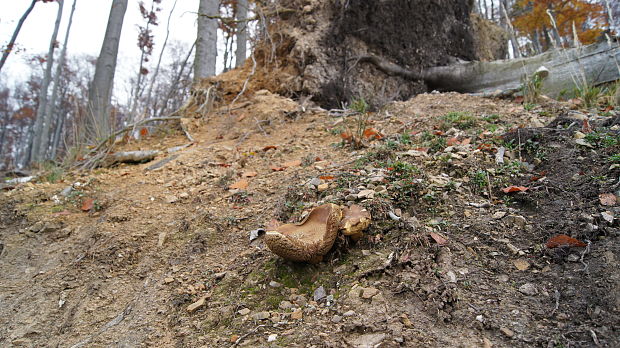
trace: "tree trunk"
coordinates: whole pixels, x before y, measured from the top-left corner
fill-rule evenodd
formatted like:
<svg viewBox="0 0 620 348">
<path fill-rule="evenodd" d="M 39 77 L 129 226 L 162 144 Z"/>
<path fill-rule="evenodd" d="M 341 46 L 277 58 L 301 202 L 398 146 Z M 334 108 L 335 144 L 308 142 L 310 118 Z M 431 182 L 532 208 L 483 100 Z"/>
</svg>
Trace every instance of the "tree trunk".
<svg viewBox="0 0 620 348">
<path fill-rule="evenodd" d="M 198 25 L 196 47 L 196 52 L 194 62 L 194 83 L 197 83 L 201 79 L 207 77 L 214 76 L 215 74 L 217 51 L 217 30 L 218 24 L 216 19 L 211 19 L 206 16 L 218 16 L 219 12 L 219 1 L 215 0 L 200 0 L 198 15 Z"/>
<path fill-rule="evenodd" d="M 23 24 L 33 9 L 37 1 L 38 0 L 32 0 L 31 4 L 19 20 L 15 30 L 14 31 L 12 36 L 0 59 L 0 71 L 1 71 L 9 55 L 13 49 L 15 42 Z"/>
<path fill-rule="evenodd" d="M 46 106 L 44 124 L 42 131 L 39 152 L 42 159 L 49 159 L 48 152 L 50 143 L 49 134 L 52 127 L 52 119 L 55 114 L 57 117 L 56 123 L 61 116 L 55 112 L 59 109 L 57 109 L 58 93 L 59 89 L 60 77 L 62 73 L 66 59 L 66 55 L 69 36 L 71 28 L 77 0 L 74 0 L 72 6 L 63 44 L 58 63 L 57 64 L 53 84 L 51 99 Z"/>
<path fill-rule="evenodd" d="M 42 145 L 45 141 L 42 135 L 44 129 L 49 127 L 49 122 L 46 118 L 46 111 L 48 107 L 48 91 L 52 76 L 52 71 L 54 60 L 54 52 L 57 45 L 57 37 L 62 16 L 64 0 L 59 0 L 58 2 L 59 6 L 54 28 L 50 42 L 47 58 L 45 74 L 42 83 L 39 96 L 39 104 L 37 110 L 37 114 L 33 131 L 34 131 L 32 141 L 30 161 L 34 162 L 38 162 L 44 159 L 44 154 L 45 150 Z"/>
<path fill-rule="evenodd" d="M 158 117 L 164 116 L 164 112 L 167 111 L 169 101 L 170 101 L 177 90 L 178 90 L 178 86 L 188 62 L 195 48 L 196 43 L 194 42 L 187 54 L 180 67 L 178 72 L 175 76 L 173 82 L 171 83 L 167 94 L 166 93 L 165 101 L 157 114 Z M 191 68 L 187 70 L 191 73 L 191 69 Z"/>
<path fill-rule="evenodd" d="M 237 0 L 237 20 L 238 20 L 236 37 L 237 41 L 236 50 L 236 61 L 235 66 L 239 67 L 243 66 L 246 58 L 247 44 L 247 24 L 248 2 L 247 0 Z"/>
<path fill-rule="evenodd" d="M 119 43 L 124 17 L 128 4 L 128 0 L 113 0 L 103 43 L 97 62 L 94 77 L 89 89 L 89 108 L 85 123 L 85 128 L 80 137 L 87 143 L 93 143 L 100 139 L 108 137 L 112 130 L 112 125 L 110 123 L 110 106 L 114 76 L 116 67 Z"/>
<path fill-rule="evenodd" d="M 373 56 L 358 57 L 359 62 L 370 62 L 387 74 L 392 74 L 415 80 L 422 79 L 430 86 L 439 90 L 488 95 L 502 94 L 497 91 L 508 93 L 518 91 L 521 87 L 524 76 L 531 76 L 540 66 L 545 66 L 549 71 L 549 76 L 544 80 L 541 93 L 555 98 L 564 91 L 571 91 L 575 88 L 583 87 L 584 82 L 589 86 L 614 81 L 620 79 L 620 72 L 616 65 L 609 62 L 620 61 L 620 46 L 611 46 L 606 42 L 576 48 L 563 50 L 556 50 L 528 58 L 487 62 L 473 62 L 428 68 L 418 72 L 405 69 L 397 65 Z"/>
</svg>

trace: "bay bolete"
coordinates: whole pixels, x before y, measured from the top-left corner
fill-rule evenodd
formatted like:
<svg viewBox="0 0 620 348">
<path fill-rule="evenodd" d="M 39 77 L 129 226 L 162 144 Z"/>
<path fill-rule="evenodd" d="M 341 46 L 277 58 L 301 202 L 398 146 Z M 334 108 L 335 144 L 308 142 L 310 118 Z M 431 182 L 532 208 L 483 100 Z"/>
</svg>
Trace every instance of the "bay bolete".
<svg viewBox="0 0 620 348">
<path fill-rule="evenodd" d="M 342 215 L 342 211 L 341 207 L 335 204 L 324 204 L 312 210 L 308 216 L 301 222 L 297 224 L 284 224 L 271 231 L 267 230 L 265 234 L 265 242 L 271 251 L 284 258 L 292 261 L 316 263 L 321 261 L 323 256 L 331 249 L 337 236 Z"/>
</svg>

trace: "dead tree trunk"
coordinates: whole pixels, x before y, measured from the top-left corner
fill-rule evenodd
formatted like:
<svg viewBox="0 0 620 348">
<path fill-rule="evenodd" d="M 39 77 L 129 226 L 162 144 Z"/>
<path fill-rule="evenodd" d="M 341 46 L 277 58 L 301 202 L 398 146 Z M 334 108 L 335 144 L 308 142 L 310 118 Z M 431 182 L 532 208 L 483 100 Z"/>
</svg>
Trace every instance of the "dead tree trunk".
<svg viewBox="0 0 620 348">
<path fill-rule="evenodd" d="M 4 65 L 9 55 L 13 49 L 15 42 L 20 31 L 22 26 L 26 19 L 32 11 L 37 1 L 38 0 L 32 0 L 30 5 L 19 20 L 15 30 L 0 59 L 0 72 Z"/>
<path fill-rule="evenodd" d="M 543 84 L 542 93 L 555 98 L 564 91 L 571 91 L 584 85 L 595 85 L 620 79 L 620 70 L 614 60 L 620 63 L 620 46 L 604 42 L 583 47 L 563 50 L 556 50 L 528 58 L 487 62 L 470 62 L 429 68 L 418 71 L 409 70 L 395 64 L 374 56 L 366 56 L 358 58 L 360 62 L 370 62 L 385 73 L 400 76 L 414 80 L 423 79 L 430 87 L 441 90 L 468 93 L 476 93 L 484 95 L 496 95 L 514 93 L 520 89 L 525 76 L 530 76 L 539 68 L 544 65 L 549 71 L 549 75 Z"/>
</svg>

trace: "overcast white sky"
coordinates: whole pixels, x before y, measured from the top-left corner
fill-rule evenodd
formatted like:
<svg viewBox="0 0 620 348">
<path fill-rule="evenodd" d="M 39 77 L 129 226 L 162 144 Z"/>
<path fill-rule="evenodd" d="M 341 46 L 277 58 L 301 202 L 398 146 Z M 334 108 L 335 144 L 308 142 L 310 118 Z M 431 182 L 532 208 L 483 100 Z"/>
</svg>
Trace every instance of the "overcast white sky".
<svg viewBox="0 0 620 348">
<path fill-rule="evenodd" d="M 16 42 L 19 48 L 26 51 L 16 54 L 12 53 L 2 71 L 3 77 L 7 77 L 9 86 L 16 80 L 26 78 L 29 70 L 26 60 L 27 55 L 42 53 L 46 55 L 58 7 L 57 2 L 45 3 L 39 2 L 24 24 Z M 85 53 L 97 56 L 100 50 L 112 1 L 108 0 L 77 0 L 76 8 L 68 46 L 68 55 Z M 130 0 L 125 17 L 120 45 L 119 58 L 116 75 L 121 81 L 137 74 L 140 52 L 137 46 L 138 25 L 144 23 L 139 11 L 138 0 Z M 196 14 L 198 7 L 198 0 L 178 0 L 171 22 L 170 40 L 186 42 L 188 49 L 196 38 Z M 18 21 L 30 4 L 31 0 L 0 0 L 0 42 L 3 46 L 8 43 Z M 159 25 L 153 28 L 155 43 L 152 61 L 156 61 L 165 37 L 167 18 L 175 0 L 163 0 L 161 4 L 162 11 L 158 13 Z M 65 0 L 63 16 L 58 40 L 62 43 L 73 0 Z M 147 6 L 151 5 L 151 0 L 144 0 Z M 116 88 L 120 87 L 118 78 Z"/>
</svg>

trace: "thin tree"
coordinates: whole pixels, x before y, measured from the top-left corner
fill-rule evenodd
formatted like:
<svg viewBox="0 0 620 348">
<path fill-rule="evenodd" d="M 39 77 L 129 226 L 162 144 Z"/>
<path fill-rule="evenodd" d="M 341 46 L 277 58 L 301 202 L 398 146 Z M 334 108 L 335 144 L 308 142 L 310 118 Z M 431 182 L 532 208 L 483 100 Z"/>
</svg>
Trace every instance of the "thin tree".
<svg viewBox="0 0 620 348">
<path fill-rule="evenodd" d="M 200 0 L 198 13 L 196 51 L 194 62 L 194 84 L 203 78 L 215 75 L 216 60 L 217 54 L 217 32 L 218 24 L 216 19 L 208 18 L 218 16 L 219 8 L 219 2 L 216 0 Z"/>
<path fill-rule="evenodd" d="M 247 24 L 248 4 L 248 0 L 238 0 L 237 3 L 237 32 L 236 37 L 237 41 L 236 50 L 236 61 L 235 66 L 239 67 L 243 66 L 246 58 L 247 44 Z"/>
<path fill-rule="evenodd" d="M 33 138 L 30 153 L 30 158 L 29 162 L 38 162 L 43 159 L 41 150 L 42 148 L 41 143 L 43 142 L 42 133 L 43 129 L 49 125 L 45 125 L 45 117 L 48 100 L 48 91 L 52 76 L 52 71 L 54 60 L 54 52 L 57 45 L 57 38 L 63 11 L 64 0 L 58 0 L 58 5 L 59 5 L 53 33 L 51 38 L 47 56 L 46 67 L 39 97 L 39 104 L 37 110 L 37 114 L 33 131 Z"/>
<path fill-rule="evenodd" d="M 74 0 L 72 6 L 63 44 L 58 63 L 56 66 L 51 97 L 50 101 L 47 104 L 45 112 L 45 116 L 43 129 L 42 129 L 39 153 L 43 159 L 49 159 L 48 152 L 49 146 L 51 141 L 49 136 L 53 121 L 52 119 L 54 115 L 56 115 L 56 119 L 54 123 L 59 123 L 64 116 L 63 114 L 57 113 L 58 93 L 60 85 L 60 79 L 65 63 L 68 42 L 77 0 Z"/>
<path fill-rule="evenodd" d="M 86 117 L 85 128 L 80 137 L 87 143 L 92 143 L 99 139 L 105 138 L 111 134 L 110 116 L 109 115 L 113 83 L 116 67 L 120 38 L 125 14 L 128 4 L 128 0 L 113 0 L 105 35 L 99 56 L 97 60 L 94 77 L 89 89 L 88 116 Z"/>
<path fill-rule="evenodd" d="M 14 48 L 15 42 L 23 24 L 33 9 L 37 1 L 38 0 L 32 0 L 31 4 L 19 20 L 17 25 L 9 42 L 4 50 L 1 58 L 0 59 L 0 72 L 13 48 Z"/>
</svg>

